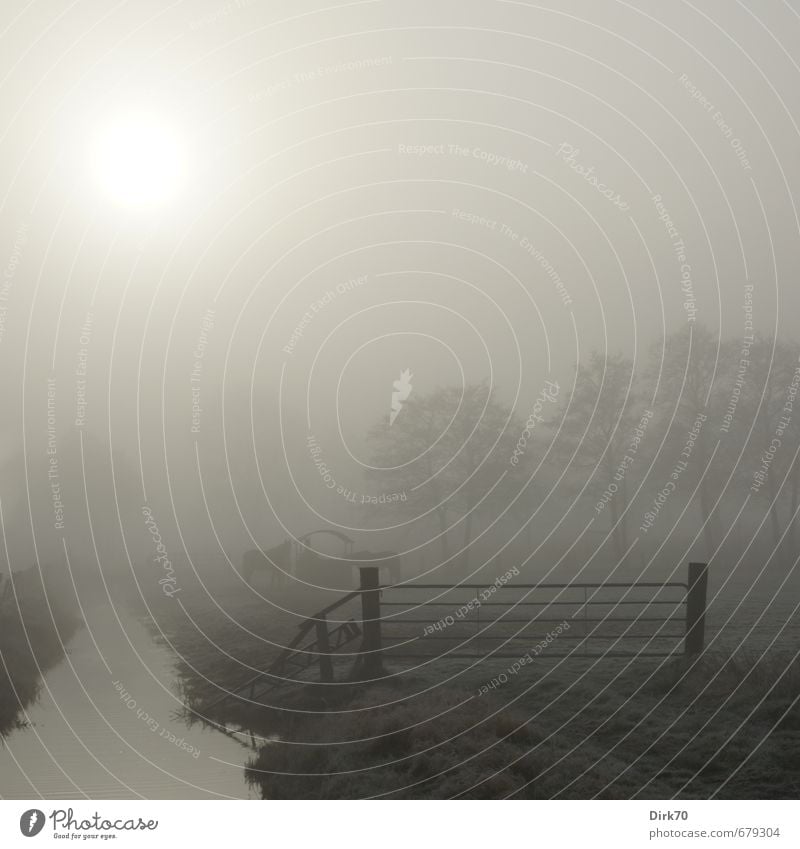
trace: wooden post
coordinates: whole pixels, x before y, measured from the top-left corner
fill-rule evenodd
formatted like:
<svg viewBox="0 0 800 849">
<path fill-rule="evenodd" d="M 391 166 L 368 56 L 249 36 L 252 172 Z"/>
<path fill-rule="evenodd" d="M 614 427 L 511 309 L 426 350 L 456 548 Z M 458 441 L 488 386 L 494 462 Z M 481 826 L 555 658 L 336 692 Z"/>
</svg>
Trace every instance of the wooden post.
<svg viewBox="0 0 800 849">
<path fill-rule="evenodd" d="M 707 563 L 690 563 L 688 567 L 688 589 L 686 603 L 686 627 L 684 645 L 684 652 L 686 656 L 698 655 L 703 651 L 705 638 L 705 623 L 708 567 Z"/>
<path fill-rule="evenodd" d="M 362 673 L 368 677 L 379 677 L 385 674 L 382 661 L 382 648 L 379 567 L 360 567 L 360 584 L 362 608 L 362 625 L 363 637 L 361 647 Z"/>
<path fill-rule="evenodd" d="M 320 680 L 325 683 L 334 681 L 332 662 L 330 654 L 329 636 L 326 617 L 321 615 L 316 618 L 316 640 L 318 651 L 320 670 Z"/>
</svg>

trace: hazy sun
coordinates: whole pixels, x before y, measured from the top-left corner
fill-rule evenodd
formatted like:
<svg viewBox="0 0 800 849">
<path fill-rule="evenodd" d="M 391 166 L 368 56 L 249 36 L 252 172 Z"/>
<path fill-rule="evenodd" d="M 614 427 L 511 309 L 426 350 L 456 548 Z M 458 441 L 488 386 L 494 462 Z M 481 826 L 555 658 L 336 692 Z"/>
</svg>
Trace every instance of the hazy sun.
<svg viewBox="0 0 800 849">
<path fill-rule="evenodd" d="M 181 184 L 185 170 L 185 151 L 178 133 L 167 121 L 155 115 L 144 113 L 132 113 L 113 118 L 98 131 L 91 153 L 91 166 L 100 189 L 118 203 L 134 207 L 151 207 L 165 202 L 173 196 Z"/>
</svg>

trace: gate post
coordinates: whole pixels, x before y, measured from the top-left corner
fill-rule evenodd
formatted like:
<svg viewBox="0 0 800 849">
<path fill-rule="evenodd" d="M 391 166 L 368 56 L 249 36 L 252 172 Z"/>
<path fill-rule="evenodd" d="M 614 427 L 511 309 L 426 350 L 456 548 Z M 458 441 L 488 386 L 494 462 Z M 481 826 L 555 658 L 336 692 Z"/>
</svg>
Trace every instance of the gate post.
<svg viewBox="0 0 800 849">
<path fill-rule="evenodd" d="M 361 648 L 362 672 L 369 677 L 379 677 L 385 674 L 382 661 L 382 647 L 379 567 L 359 567 L 362 610 L 362 628 L 363 636 Z"/>
<path fill-rule="evenodd" d="M 326 683 L 334 681 L 332 661 L 330 654 L 330 650 L 327 620 L 325 616 L 321 615 L 316 618 L 316 639 L 320 668 L 320 680 Z"/>
<path fill-rule="evenodd" d="M 688 588 L 686 602 L 686 627 L 684 643 L 684 652 L 686 656 L 698 655 L 703 651 L 705 634 L 705 621 L 707 593 L 708 563 L 689 563 L 688 570 Z"/>
</svg>

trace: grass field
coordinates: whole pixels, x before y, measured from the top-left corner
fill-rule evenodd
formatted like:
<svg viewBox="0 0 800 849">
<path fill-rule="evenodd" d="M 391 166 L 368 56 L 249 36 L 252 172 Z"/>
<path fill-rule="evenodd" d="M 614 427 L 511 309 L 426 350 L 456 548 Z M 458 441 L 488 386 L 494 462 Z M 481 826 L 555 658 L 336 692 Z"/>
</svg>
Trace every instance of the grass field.
<svg viewBox="0 0 800 849">
<path fill-rule="evenodd" d="M 507 667 L 508 662 L 495 658 L 470 667 L 465 661 L 439 661 L 412 669 L 390 664 L 388 678 L 369 684 L 346 681 L 346 667 L 337 666 L 338 685 L 292 685 L 262 699 L 272 706 L 253 705 L 236 698 L 217 702 L 221 693 L 266 667 L 301 619 L 266 607 L 263 601 L 233 592 L 216 600 L 239 624 L 214 605 L 184 613 L 175 608 L 157 617 L 168 644 L 177 652 L 179 681 L 192 720 L 251 730 L 261 742 L 246 775 L 266 798 L 446 798 L 458 796 L 480 798 L 674 798 L 796 798 L 800 791 L 800 762 L 796 756 L 800 742 L 800 664 L 793 654 L 774 652 L 768 655 L 707 653 L 699 660 L 638 661 L 538 660 L 487 693 L 483 685 Z M 314 600 L 296 606 L 311 610 Z"/>
<path fill-rule="evenodd" d="M 265 797 L 359 798 L 385 795 L 396 798 L 500 797 L 539 798 L 709 798 L 796 798 L 800 789 L 800 767 L 796 755 L 800 734 L 800 666 L 775 656 L 760 664 L 741 658 L 728 663 L 711 687 L 707 682 L 725 661 L 710 657 L 688 671 L 679 660 L 658 671 L 639 663 L 621 674 L 619 662 L 607 662 L 590 672 L 585 669 L 531 669 L 498 692 L 477 698 L 464 681 L 418 694 L 431 681 L 405 679 L 358 694 L 337 706 L 342 712 L 311 719 L 300 714 L 287 722 L 284 741 L 265 745 L 253 761 L 249 779 L 260 786 Z M 317 744 L 297 746 L 290 741 Z"/>
</svg>

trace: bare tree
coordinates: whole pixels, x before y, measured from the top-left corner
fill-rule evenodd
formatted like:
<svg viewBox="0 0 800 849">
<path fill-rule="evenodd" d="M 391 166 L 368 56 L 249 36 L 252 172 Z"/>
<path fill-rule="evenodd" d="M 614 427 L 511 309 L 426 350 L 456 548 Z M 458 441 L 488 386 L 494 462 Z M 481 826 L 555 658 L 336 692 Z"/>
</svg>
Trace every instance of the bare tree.
<svg viewBox="0 0 800 849">
<path fill-rule="evenodd" d="M 704 325 L 690 324 L 666 338 L 663 350 L 663 363 L 661 345 L 654 347 L 648 381 L 659 387 L 657 403 L 661 414 L 668 423 L 668 435 L 659 469 L 680 467 L 680 488 L 687 494 L 697 487 L 703 524 L 703 534 L 709 555 L 714 549 L 715 541 L 720 539 L 718 514 L 713 508 L 718 495 L 719 467 L 730 444 L 722 445 L 714 423 L 721 422 L 731 389 L 731 361 L 728 348 Z M 712 469 L 712 456 L 716 463 Z"/>
<path fill-rule="evenodd" d="M 628 475 L 627 451 L 633 431 L 640 418 L 639 396 L 635 389 L 635 381 L 632 362 L 620 355 L 610 355 L 594 352 L 586 364 L 579 364 L 573 395 L 564 401 L 557 444 L 558 456 L 565 462 L 571 460 L 574 467 L 591 471 L 594 480 L 590 488 L 595 493 L 608 493 L 603 504 L 608 506 L 612 536 L 619 555 L 623 556 L 629 546 L 626 518 Z"/>
<path fill-rule="evenodd" d="M 455 521 L 461 523 L 463 530 L 459 562 L 462 568 L 467 568 L 477 515 L 487 510 L 501 512 L 499 483 L 509 477 L 520 477 L 522 466 L 511 464 L 512 449 L 523 426 L 519 418 L 509 407 L 497 400 L 492 389 L 485 382 L 459 387 L 441 388 L 427 395 L 409 399 L 391 426 L 388 417 L 371 428 L 368 436 L 373 444 L 372 465 L 379 468 L 370 471 L 367 476 L 380 482 L 384 488 L 408 493 L 408 500 L 398 505 L 409 515 L 417 517 L 427 513 L 434 519 L 439 537 L 441 563 L 447 563 L 450 558 L 451 528 Z M 484 499 L 491 490 L 495 498 Z"/>
<path fill-rule="evenodd" d="M 756 458 L 744 468 L 744 482 L 751 494 L 767 499 L 773 540 L 777 546 L 781 536 L 784 524 L 781 520 L 781 501 L 787 500 L 791 517 L 796 512 L 800 495 L 800 463 L 793 463 L 800 430 L 800 407 L 797 403 L 798 385 L 800 378 L 800 347 L 771 337 L 760 337 L 752 347 L 750 356 L 752 376 L 746 395 L 746 408 L 750 423 L 754 425 L 750 445 Z M 786 478 L 789 486 L 782 490 L 781 483 Z"/>
</svg>

